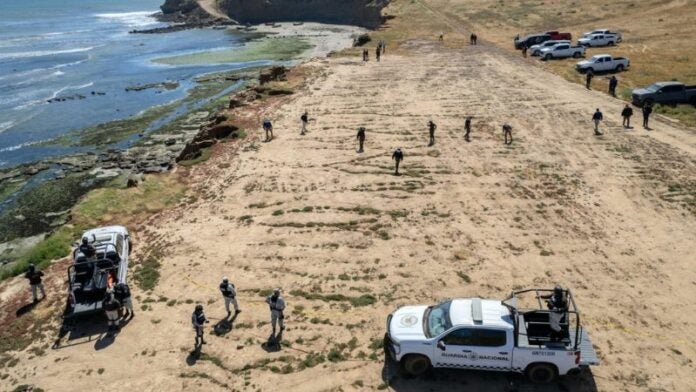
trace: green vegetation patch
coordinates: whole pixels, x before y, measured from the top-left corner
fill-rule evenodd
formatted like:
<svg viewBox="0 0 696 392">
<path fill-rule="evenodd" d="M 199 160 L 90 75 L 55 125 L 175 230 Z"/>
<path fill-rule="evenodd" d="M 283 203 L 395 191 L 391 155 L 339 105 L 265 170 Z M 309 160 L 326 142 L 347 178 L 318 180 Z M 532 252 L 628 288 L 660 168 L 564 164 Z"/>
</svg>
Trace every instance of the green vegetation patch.
<svg viewBox="0 0 696 392">
<path fill-rule="evenodd" d="M 370 294 L 366 294 L 356 297 L 347 296 L 342 294 L 324 294 L 313 292 L 312 293 L 301 290 L 291 290 L 290 295 L 301 297 L 310 300 L 320 300 L 326 302 L 348 302 L 355 307 L 368 306 L 374 304 L 377 298 Z"/>
<path fill-rule="evenodd" d="M 218 51 L 212 51 L 155 59 L 154 62 L 162 64 L 173 65 L 195 65 L 210 64 L 237 63 L 266 60 L 273 61 L 285 61 L 294 59 L 298 57 L 306 51 L 313 47 L 307 40 L 296 37 L 282 37 L 280 38 L 264 39 L 250 42 L 241 47 L 237 47 Z"/>
</svg>

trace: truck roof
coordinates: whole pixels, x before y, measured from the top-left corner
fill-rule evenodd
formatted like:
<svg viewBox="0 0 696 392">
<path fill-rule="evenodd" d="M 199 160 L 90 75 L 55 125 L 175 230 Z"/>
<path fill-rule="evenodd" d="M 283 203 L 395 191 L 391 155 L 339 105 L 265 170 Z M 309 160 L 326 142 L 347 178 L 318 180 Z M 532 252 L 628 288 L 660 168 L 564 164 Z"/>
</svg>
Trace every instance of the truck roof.
<svg viewBox="0 0 696 392">
<path fill-rule="evenodd" d="M 97 238 L 104 237 L 112 236 L 116 234 L 121 234 L 125 235 L 128 234 L 127 230 L 124 226 L 119 226 L 113 225 L 115 226 L 109 226 L 92 229 L 88 230 L 84 232 L 82 237 L 88 237 L 88 238 L 93 236 Z"/>
<path fill-rule="evenodd" d="M 684 83 L 676 81 L 667 81 L 663 82 L 656 82 L 655 85 L 660 87 L 671 86 L 680 85 L 678 86 L 684 85 Z"/>
<path fill-rule="evenodd" d="M 467 299 L 454 299 L 450 307 L 450 318 L 453 325 L 457 326 L 461 325 L 480 326 L 491 326 L 499 328 L 513 329 L 513 322 L 508 308 L 503 305 L 501 301 L 497 300 L 484 300 L 477 298 L 471 298 Z"/>
</svg>

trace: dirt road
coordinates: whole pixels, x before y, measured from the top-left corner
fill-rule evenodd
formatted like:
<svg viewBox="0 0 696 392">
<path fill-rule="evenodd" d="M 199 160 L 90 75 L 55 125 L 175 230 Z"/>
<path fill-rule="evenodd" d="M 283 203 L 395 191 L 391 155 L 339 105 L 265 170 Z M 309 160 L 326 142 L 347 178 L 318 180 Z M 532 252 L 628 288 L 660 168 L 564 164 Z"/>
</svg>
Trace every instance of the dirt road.
<svg viewBox="0 0 696 392">
<path fill-rule="evenodd" d="M 655 118 L 652 131 L 621 128 L 621 103 L 600 92 L 588 91 L 489 46 L 448 49 L 435 42 L 413 41 L 404 44 L 405 55 L 386 54 L 381 63 L 339 57 L 312 62 L 322 70 L 290 103 L 268 109 L 278 137 L 269 143 L 252 142 L 239 149 L 228 148 L 194 171 L 200 184 L 199 200 L 155 219 L 136 246 L 167 243 L 160 284 L 150 296 L 138 292 L 137 309 L 149 298 L 149 310 L 139 312 L 114 341 L 99 340 L 49 351 L 28 361 L 31 352 L 20 354 L 11 379 L 29 381 L 48 390 L 111 388 L 148 391 L 211 390 L 312 391 L 385 389 L 400 391 L 452 390 L 503 391 L 512 380 L 523 391 L 689 391 L 693 388 L 696 273 L 693 268 L 695 221 L 696 136 L 692 130 L 680 129 Z M 540 388 L 500 373 L 437 372 L 423 380 L 403 380 L 384 364 L 379 346 L 387 314 L 402 303 L 427 303 L 454 296 L 505 297 L 513 288 L 556 285 L 572 287 L 603 364 L 591 372 Z M 198 362 L 189 353 L 194 339 L 189 320 L 194 301 L 205 304 L 214 325 L 225 312 L 216 286 L 224 275 L 237 285 L 242 310 L 231 333 L 211 337 Z M 286 341 L 279 353 L 263 345 L 270 331 L 263 290 L 282 286 L 288 303 Z M 594 137 L 590 118 L 596 107 L 605 113 L 604 136 Z M 392 175 L 391 151 L 400 146 L 405 153 L 401 176 Z M 360 125 L 368 129 L 364 154 L 356 153 L 355 132 Z M 438 125 L 435 146 L 427 147 L 427 121 L 431 119 Z M 299 116 L 305 108 L 315 120 L 301 137 Z M 474 115 L 471 143 L 463 141 L 464 116 Z M 503 146 L 501 125 L 512 124 L 514 143 Z"/>
</svg>

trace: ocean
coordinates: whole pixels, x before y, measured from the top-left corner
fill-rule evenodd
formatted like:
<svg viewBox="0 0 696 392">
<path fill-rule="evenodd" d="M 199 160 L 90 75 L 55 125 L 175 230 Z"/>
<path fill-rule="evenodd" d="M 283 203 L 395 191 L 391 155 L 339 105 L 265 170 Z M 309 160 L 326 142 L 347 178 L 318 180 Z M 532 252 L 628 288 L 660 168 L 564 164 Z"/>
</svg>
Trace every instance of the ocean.
<svg viewBox="0 0 696 392">
<path fill-rule="evenodd" d="M 158 58 L 225 49 L 242 45 L 240 37 L 224 30 L 200 29 L 161 34 L 129 34 L 130 30 L 152 28 L 164 25 L 150 16 L 158 10 L 162 0 L 1 0 L 0 5 L 0 169 L 45 158 L 90 150 L 90 146 L 78 148 L 47 142 L 69 132 L 113 120 L 129 118 L 149 108 L 184 98 L 195 77 L 207 73 L 245 67 L 265 63 L 227 64 L 166 65 L 153 62 Z M 126 87 L 177 80 L 179 87 L 172 89 L 150 89 L 126 92 Z M 49 104 L 49 99 L 74 98 Z"/>
</svg>

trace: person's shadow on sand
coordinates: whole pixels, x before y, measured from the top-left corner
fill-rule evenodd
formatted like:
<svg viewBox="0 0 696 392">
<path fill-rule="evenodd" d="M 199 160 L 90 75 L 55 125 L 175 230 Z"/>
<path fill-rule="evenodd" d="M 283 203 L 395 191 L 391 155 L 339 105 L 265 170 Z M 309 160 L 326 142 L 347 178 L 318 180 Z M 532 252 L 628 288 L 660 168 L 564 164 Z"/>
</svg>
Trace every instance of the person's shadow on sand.
<svg viewBox="0 0 696 392">
<path fill-rule="evenodd" d="M 261 347 L 265 351 L 270 353 L 274 352 L 278 352 L 282 350 L 282 344 L 281 344 L 283 336 L 283 332 L 282 331 L 276 335 L 271 334 L 266 342 L 262 343 Z"/>
<path fill-rule="evenodd" d="M 213 326 L 213 333 L 218 336 L 223 336 L 228 333 L 234 329 L 234 322 L 237 318 L 239 314 L 233 314 L 235 315 L 228 319 L 227 317 L 222 319 Z"/>
<path fill-rule="evenodd" d="M 95 342 L 94 348 L 97 351 L 104 349 L 108 347 L 114 343 L 116 339 L 116 333 L 114 332 L 110 332 L 103 335 L 98 339 Z"/>
<path fill-rule="evenodd" d="M 28 313 L 34 309 L 39 302 L 33 302 L 26 304 L 18 309 L 17 309 L 16 313 L 16 317 L 18 318 Z"/>
</svg>

